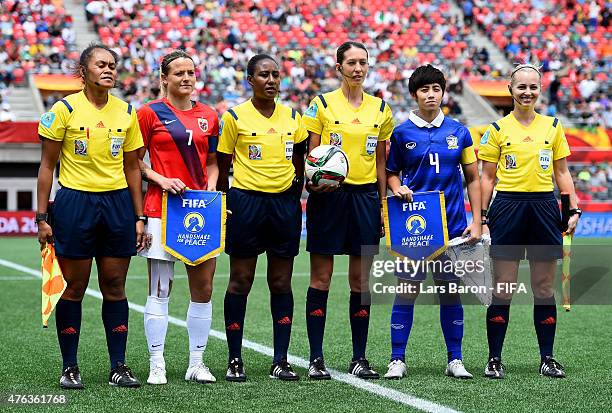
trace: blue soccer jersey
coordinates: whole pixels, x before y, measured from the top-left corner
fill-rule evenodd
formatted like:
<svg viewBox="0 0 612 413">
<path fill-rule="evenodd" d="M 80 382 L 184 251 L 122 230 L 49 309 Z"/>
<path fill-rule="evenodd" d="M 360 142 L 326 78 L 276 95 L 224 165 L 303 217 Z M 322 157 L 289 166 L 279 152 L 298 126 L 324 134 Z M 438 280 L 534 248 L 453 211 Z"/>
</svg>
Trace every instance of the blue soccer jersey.
<svg viewBox="0 0 612 413">
<path fill-rule="evenodd" d="M 390 172 L 401 173 L 401 182 L 414 192 L 432 191 L 437 190 L 444 191 L 449 238 L 460 236 L 467 226 L 460 165 L 466 165 L 476 162 L 476 158 L 471 137 L 467 128 L 459 122 L 445 117 L 441 110 L 438 115 L 430 124 L 411 112 L 408 120 L 395 128 L 391 137 L 391 145 L 386 167 Z"/>
</svg>

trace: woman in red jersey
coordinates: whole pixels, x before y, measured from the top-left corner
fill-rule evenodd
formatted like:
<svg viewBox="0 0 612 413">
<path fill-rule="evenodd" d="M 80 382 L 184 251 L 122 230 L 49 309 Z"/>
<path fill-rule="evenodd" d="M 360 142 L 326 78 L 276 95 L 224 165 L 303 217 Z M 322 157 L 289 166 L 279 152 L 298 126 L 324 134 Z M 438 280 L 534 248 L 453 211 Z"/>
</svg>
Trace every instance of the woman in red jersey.
<svg viewBox="0 0 612 413">
<path fill-rule="evenodd" d="M 173 279 L 175 258 L 164 251 L 161 241 L 161 207 L 163 190 L 178 195 L 188 188 L 198 190 L 215 190 L 218 173 L 216 154 L 218 138 L 218 116 L 210 107 L 191 100 L 196 80 L 194 62 L 188 54 L 182 51 L 174 51 L 164 57 L 161 63 L 161 82 L 163 97 L 147 104 L 137 113 L 145 145 L 140 153 L 142 177 L 149 182 L 144 202 L 144 213 L 148 217 L 147 232 L 150 236 L 148 246 L 140 255 L 148 258 L 149 280 L 149 293 L 145 308 L 144 322 L 150 360 L 149 384 L 167 384 L 163 352 L 168 322 L 168 302 Z M 212 317 L 211 293 L 216 258 L 212 258 L 196 266 L 186 266 L 191 298 L 187 314 L 187 326 L 190 350 L 189 365 L 184 380 L 208 383 L 217 381 L 201 360 L 207 343 Z M 143 161 L 146 149 L 149 154 L 151 167 Z"/>
</svg>

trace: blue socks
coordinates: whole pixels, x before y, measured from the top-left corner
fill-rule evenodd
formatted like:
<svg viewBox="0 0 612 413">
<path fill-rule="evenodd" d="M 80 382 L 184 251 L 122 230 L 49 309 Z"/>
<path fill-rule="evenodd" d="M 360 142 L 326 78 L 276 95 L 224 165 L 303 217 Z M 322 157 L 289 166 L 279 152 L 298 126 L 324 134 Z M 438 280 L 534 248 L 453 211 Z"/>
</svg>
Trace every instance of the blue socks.
<svg viewBox="0 0 612 413">
<path fill-rule="evenodd" d="M 390 329 L 391 335 L 391 345 L 392 349 L 391 356 L 391 360 L 394 360 L 398 359 L 404 361 L 405 357 L 405 351 L 406 347 L 413 323 L 414 311 L 414 301 L 406 299 L 399 295 L 396 295 L 391 314 L 391 325 Z"/>
</svg>

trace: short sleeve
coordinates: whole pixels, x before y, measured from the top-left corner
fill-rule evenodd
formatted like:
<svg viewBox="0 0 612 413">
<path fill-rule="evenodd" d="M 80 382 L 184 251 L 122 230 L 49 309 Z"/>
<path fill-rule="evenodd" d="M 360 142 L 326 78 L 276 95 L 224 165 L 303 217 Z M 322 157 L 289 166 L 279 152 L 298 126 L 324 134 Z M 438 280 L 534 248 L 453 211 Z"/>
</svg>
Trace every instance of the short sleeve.
<svg viewBox="0 0 612 413">
<path fill-rule="evenodd" d="M 393 132 L 390 138 L 390 148 L 388 158 L 386 164 L 386 170 L 391 172 L 398 173 L 403 169 L 402 155 L 402 151 L 401 146 L 397 141 L 398 137 L 396 132 Z"/>
<path fill-rule="evenodd" d="M 137 112 L 137 116 L 140 129 L 143 140 L 144 146 L 148 148 L 152 135 L 154 127 L 153 126 L 155 119 L 151 116 L 155 116 L 153 111 L 151 110 L 149 106 L 145 105 Z"/>
<path fill-rule="evenodd" d="M 387 104 L 385 104 L 385 108 L 383 110 L 383 120 L 380 129 L 380 133 L 377 141 L 384 141 L 389 140 L 393 132 L 394 126 L 394 122 L 392 112 L 390 106 Z"/>
<path fill-rule="evenodd" d="M 40 119 L 38 129 L 38 134 L 44 138 L 56 141 L 63 141 L 67 127 L 70 111 L 64 101 L 58 101 L 52 106 L 51 110 L 43 114 Z"/>
<path fill-rule="evenodd" d="M 322 133 L 324 124 L 323 112 L 324 108 L 318 96 L 311 101 L 309 108 L 304 112 L 303 119 L 303 123 L 306 130 L 320 135 Z"/>
<path fill-rule="evenodd" d="M 306 140 L 308 136 L 308 133 L 304 125 L 304 118 L 298 114 L 297 113 L 298 127 L 298 128 L 296 132 L 295 143 L 300 143 Z"/>
<path fill-rule="evenodd" d="M 462 144 L 463 149 L 461 155 L 461 164 L 468 165 L 477 161 L 474 147 L 470 132 L 467 128 L 463 127 L 462 131 L 463 135 L 463 146 Z"/>
<path fill-rule="evenodd" d="M 234 153 L 237 140 L 238 136 L 238 129 L 236 121 L 229 111 L 226 111 L 222 116 L 219 126 L 219 141 L 217 151 L 228 154 L 232 154 Z"/>
<path fill-rule="evenodd" d="M 555 135 L 553 143 L 553 160 L 561 159 L 569 156 L 571 153 L 561 122 L 555 119 L 556 126 L 555 127 Z"/>
<path fill-rule="evenodd" d="M 135 111 L 132 111 L 130 118 L 130 124 L 127 131 L 125 143 L 123 148 L 124 152 L 130 152 L 138 149 L 144 146 L 143 142 L 143 138 L 141 132 L 137 115 Z"/>
<path fill-rule="evenodd" d="M 483 136 L 481 137 L 478 154 L 478 158 L 485 161 L 496 163 L 499 161 L 500 154 L 500 150 L 498 134 L 497 129 L 493 125 L 489 125 Z"/>
</svg>

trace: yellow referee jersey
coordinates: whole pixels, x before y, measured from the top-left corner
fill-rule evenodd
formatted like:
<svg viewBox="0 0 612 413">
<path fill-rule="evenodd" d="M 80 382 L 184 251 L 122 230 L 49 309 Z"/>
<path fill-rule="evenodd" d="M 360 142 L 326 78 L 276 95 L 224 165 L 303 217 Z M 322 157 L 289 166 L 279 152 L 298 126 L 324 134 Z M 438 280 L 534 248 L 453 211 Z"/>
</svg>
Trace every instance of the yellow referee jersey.
<svg viewBox="0 0 612 413">
<path fill-rule="evenodd" d="M 389 139 L 393 131 L 394 123 L 390 107 L 382 99 L 363 93 L 363 103 L 357 108 L 353 107 L 344 96 L 341 89 L 315 97 L 304 115 L 304 124 L 307 130 L 321 135 L 321 144 L 328 144 L 341 147 L 349 159 L 349 172 L 345 182 L 349 184 L 362 185 L 376 182 L 376 148 L 378 143 Z"/>
<path fill-rule="evenodd" d="M 50 111 L 42 114 L 37 132 L 44 138 L 62 142 L 59 181 L 62 186 L 73 189 L 91 192 L 102 192 L 126 188 L 127 184 L 123 168 L 123 152 L 133 151 L 143 146 L 143 142 L 135 110 L 131 105 L 109 94 L 108 102 L 100 111 L 88 101 L 83 91 L 67 96 L 54 104 Z"/>
<path fill-rule="evenodd" d="M 511 113 L 505 117 L 491 124 L 481 139 L 478 156 L 480 160 L 497 163 L 497 190 L 515 192 L 548 192 L 553 191 L 554 187 L 552 179 L 553 171 L 553 161 L 570 156 L 570 150 L 561 124 L 557 118 L 550 117 L 537 114 L 535 118 L 528 127 L 522 125 Z"/>
<path fill-rule="evenodd" d="M 302 124 L 302 118 L 296 110 L 284 105 L 277 103 L 271 118 L 264 117 L 254 106 L 250 100 L 241 104 L 234 107 L 223 114 L 220 123 L 218 152 L 234 155 L 234 178 L 232 186 L 237 188 L 272 193 L 279 193 L 289 189 L 295 176 L 295 170 L 292 160 L 294 144 L 302 142 L 307 138 L 307 133 Z"/>
</svg>

